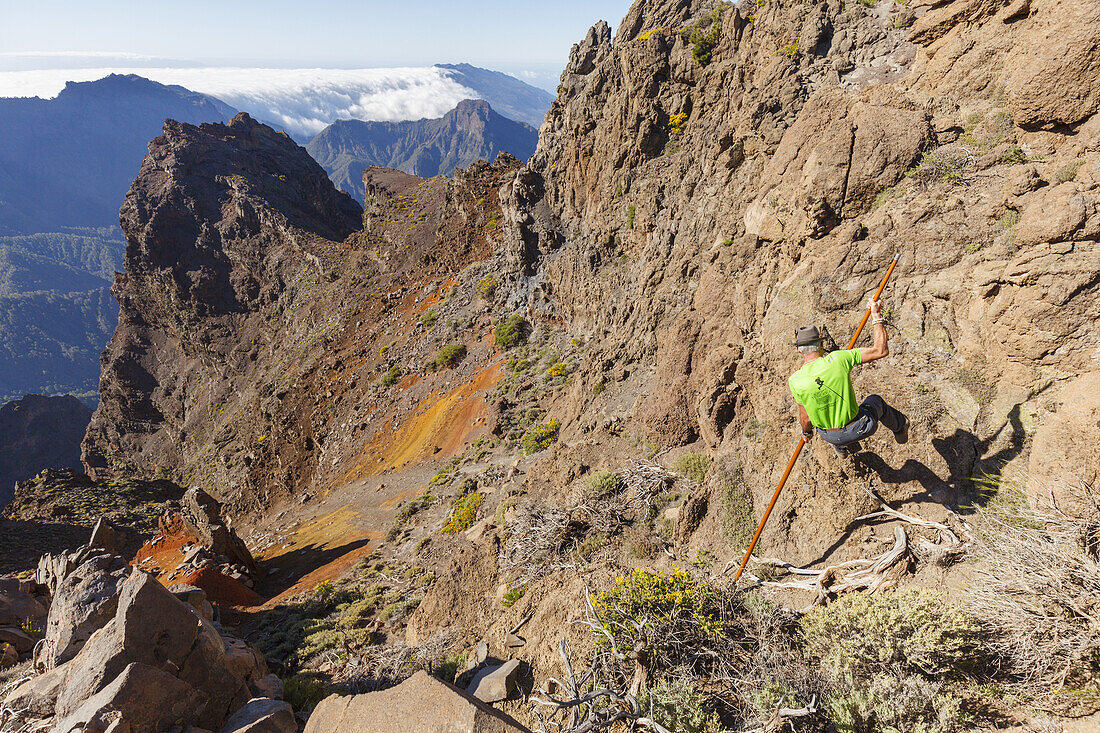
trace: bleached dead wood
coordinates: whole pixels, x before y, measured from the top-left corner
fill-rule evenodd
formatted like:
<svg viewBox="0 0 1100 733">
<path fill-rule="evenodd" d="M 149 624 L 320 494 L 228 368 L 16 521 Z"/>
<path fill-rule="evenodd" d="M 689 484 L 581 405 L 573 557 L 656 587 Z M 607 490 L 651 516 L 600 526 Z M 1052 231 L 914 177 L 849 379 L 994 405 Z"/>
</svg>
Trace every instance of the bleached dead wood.
<svg viewBox="0 0 1100 733">
<path fill-rule="evenodd" d="M 909 551 L 908 536 L 901 525 L 894 528 L 894 546 L 886 552 L 872 559 L 857 559 L 815 570 L 797 567 L 779 560 L 761 560 L 754 557 L 749 558 L 758 565 L 777 565 L 794 574 L 805 576 L 803 580 L 781 582 L 767 581 L 752 573 L 747 573 L 749 578 L 766 587 L 802 590 L 814 593 L 815 598 L 811 605 L 816 605 L 825 601 L 829 596 L 852 590 L 865 590 L 871 593 L 895 586 L 897 579 L 909 568 Z"/>
<path fill-rule="evenodd" d="M 793 726 L 789 721 L 796 718 L 806 717 L 815 714 L 817 710 L 816 704 L 817 700 L 816 695 L 806 707 L 794 709 L 782 707 L 783 700 L 781 699 L 776 711 L 764 726 L 754 729 L 747 733 L 779 733 L 786 724 L 791 731 L 795 730 Z"/>
</svg>

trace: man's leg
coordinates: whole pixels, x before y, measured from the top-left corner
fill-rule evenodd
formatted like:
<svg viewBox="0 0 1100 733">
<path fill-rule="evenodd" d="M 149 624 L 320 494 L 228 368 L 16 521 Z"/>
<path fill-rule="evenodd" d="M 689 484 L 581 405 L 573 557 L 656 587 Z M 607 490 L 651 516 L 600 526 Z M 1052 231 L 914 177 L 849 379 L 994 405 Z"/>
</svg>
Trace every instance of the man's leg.
<svg viewBox="0 0 1100 733">
<path fill-rule="evenodd" d="M 904 442 L 901 438 L 902 432 L 907 437 L 908 420 L 902 413 L 888 405 L 879 395 L 870 395 L 861 404 L 860 409 L 868 411 L 885 427 L 895 433 L 895 436 L 899 438 L 899 442 Z"/>
</svg>

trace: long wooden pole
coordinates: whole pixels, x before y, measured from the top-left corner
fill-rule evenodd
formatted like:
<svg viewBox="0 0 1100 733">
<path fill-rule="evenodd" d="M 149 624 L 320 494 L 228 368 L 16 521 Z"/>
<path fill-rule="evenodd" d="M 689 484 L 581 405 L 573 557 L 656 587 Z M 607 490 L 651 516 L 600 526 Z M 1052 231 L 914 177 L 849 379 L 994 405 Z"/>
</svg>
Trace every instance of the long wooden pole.
<svg viewBox="0 0 1100 733">
<path fill-rule="evenodd" d="M 741 576 L 744 570 L 783 488 L 806 442 L 802 436 L 786 468 L 743 558 L 734 580 L 736 582 Z M 896 253 L 873 299 L 878 301 L 901 255 Z M 869 306 L 847 348 L 852 350 L 858 340 L 871 314 L 871 310 Z"/>
</svg>

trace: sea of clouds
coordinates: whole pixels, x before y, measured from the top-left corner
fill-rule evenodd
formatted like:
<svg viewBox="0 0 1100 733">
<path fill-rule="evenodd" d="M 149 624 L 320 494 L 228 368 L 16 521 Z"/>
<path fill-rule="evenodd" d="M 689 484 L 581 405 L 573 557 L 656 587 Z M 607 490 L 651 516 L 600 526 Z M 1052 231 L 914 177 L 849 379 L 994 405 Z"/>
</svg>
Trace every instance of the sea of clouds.
<svg viewBox="0 0 1100 733">
<path fill-rule="evenodd" d="M 449 70 L 432 67 L 407 67 L 360 69 L 194 68 L 121 68 L 83 68 L 0 71 L 0 97 L 55 97 L 69 81 L 93 81 L 111 74 L 135 74 L 165 84 L 179 85 L 196 92 L 210 95 L 260 120 L 283 129 L 302 144 L 336 119 L 351 119 L 393 121 L 440 117 L 462 100 L 479 97 L 478 93 L 454 81 Z"/>
</svg>

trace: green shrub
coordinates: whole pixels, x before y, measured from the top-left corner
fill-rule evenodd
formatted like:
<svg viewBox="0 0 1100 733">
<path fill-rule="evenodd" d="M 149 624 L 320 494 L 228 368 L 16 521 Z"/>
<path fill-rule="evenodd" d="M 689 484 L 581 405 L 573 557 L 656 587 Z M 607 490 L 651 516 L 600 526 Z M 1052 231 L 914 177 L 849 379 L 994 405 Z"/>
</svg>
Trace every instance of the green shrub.
<svg viewBox="0 0 1100 733">
<path fill-rule="evenodd" d="M 692 481 L 696 483 L 702 483 L 705 479 L 712 462 L 710 458 L 704 454 L 700 452 L 691 451 L 683 454 L 677 458 L 673 465 L 673 470 L 685 476 Z"/>
<path fill-rule="evenodd" d="M 529 455 L 544 449 L 554 442 L 557 438 L 561 423 L 559 418 L 555 417 L 545 423 L 537 424 L 527 429 L 521 437 L 521 446 L 525 455 Z"/>
<path fill-rule="evenodd" d="M 949 148 L 943 147 L 932 151 L 923 153 L 920 162 L 913 168 L 907 171 L 905 175 L 927 185 L 935 181 L 942 181 L 957 185 L 961 185 L 967 183 L 967 176 L 974 163 L 974 158 L 965 148 Z"/>
<path fill-rule="evenodd" d="M 429 308 L 422 313 L 419 318 L 420 324 L 427 328 L 433 327 L 437 322 L 438 318 L 438 314 L 436 310 L 432 308 Z"/>
<path fill-rule="evenodd" d="M 508 590 L 503 596 L 501 601 L 501 605 L 506 608 L 510 608 L 512 606 L 525 595 L 525 587 L 516 587 Z"/>
<path fill-rule="evenodd" d="M 807 654 L 820 660 L 825 667 L 835 671 L 850 670 L 859 676 L 880 673 L 898 673 L 936 675 L 946 674 L 959 669 L 975 655 L 978 624 L 963 612 L 954 608 L 933 591 L 916 588 L 872 594 L 847 593 L 828 605 L 813 608 L 800 619 L 800 640 Z"/>
<path fill-rule="evenodd" d="M 330 693 L 324 683 L 312 675 L 306 674 L 297 674 L 284 680 L 284 699 L 292 706 L 295 711 L 311 711 L 323 699 Z"/>
<path fill-rule="evenodd" d="M 614 471 L 601 470 L 590 475 L 586 480 L 586 495 L 591 498 L 600 498 L 619 491 L 622 485 L 622 480 L 620 475 Z"/>
<path fill-rule="evenodd" d="M 701 695 L 694 690 L 688 680 L 676 679 L 674 680 L 663 680 L 651 689 L 645 689 L 639 697 L 640 708 L 645 712 L 652 710 L 652 718 L 667 729 L 681 733 L 725 733 L 726 729 L 722 725 L 717 712 L 703 710 Z"/>
<path fill-rule="evenodd" d="M 838 733 L 894 733 L 898 731 L 913 731 L 921 733 L 950 733 L 971 729 L 971 716 L 964 712 L 962 701 L 941 683 L 927 680 L 917 675 L 898 675 L 880 674 L 865 680 L 854 680 L 849 676 L 836 681 L 823 700 L 822 710 L 833 723 Z"/>
<path fill-rule="evenodd" d="M 474 524 L 477 515 L 477 511 L 483 502 L 483 496 L 476 490 L 457 499 L 454 503 L 450 517 L 441 531 L 445 534 L 456 534 L 465 530 Z"/>
<path fill-rule="evenodd" d="M 710 63 L 714 49 L 720 38 L 722 25 L 722 21 L 726 6 L 722 4 L 715 8 L 708 17 L 709 23 L 700 22 L 695 24 L 692 29 L 688 40 L 692 45 L 692 57 L 699 64 L 705 66 Z"/>
<path fill-rule="evenodd" d="M 628 229 L 633 229 L 636 213 L 636 209 L 635 205 L 631 204 L 627 208 L 626 224 Z"/>
<path fill-rule="evenodd" d="M 588 562 L 601 550 L 609 544 L 609 536 L 601 531 L 587 536 L 576 546 L 576 553 L 583 561 Z"/>
<path fill-rule="evenodd" d="M 1017 146 L 1012 146 L 1002 153 L 1001 158 L 1001 162 L 1010 165 L 1016 165 L 1024 163 L 1028 161 L 1027 156 L 1021 148 Z"/>
<path fill-rule="evenodd" d="M 724 470 L 720 472 L 718 484 L 719 498 L 719 522 L 726 540 L 730 547 L 739 552 L 747 547 L 755 531 L 756 521 L 751 493 L 738 466 L 731 471 Z"/>
<path fill-rule="evenodd" d="M 466 668 L 468 656 L 465 651 L 446 655 L 434 661 L 430 665 L 430 674 L 450 684 L 454 682 L 458 674 Z"/>
<path fill-rule="evenodd" d="M 1059 169 L 1055 174 L 1054 178 L 1056 183 L 1065 183 L 1075 179 L 1078 172 L 1083 163 L 1083 160 L 1075 160 Z"/>
<path fill-rule="evenodd" d="M 901 195 L 901 193 L 896 186 L 891 186 L 882 189 L 876 196 L 872 203 L 871 208 L 872 211 L 876 210 L 890 201 Z"/>
<path fill-rule="evenodd" d="M 390 388 L 397 384 L 402 375 L 401 369 L 395 365 L 381 378 L 381 385 L 386 388 Z"/>
<path fill-rule="evenodd" d="M 465 344 L 453 343 L 442 347 L 434 362 L 437 368 L 452 367 L 456 365 L 465 357 L 467 350 Z"/>
<path fill-rule="evenodd" d="M 603 393 L 606 388 L 606 382 L 602 379 L 594 385 L 592 389 L 594 395 L 598 395 Z"/>
<path fill-rule="evenodd" d="M 520 314 L 514 314 L 498 324 L 494 329 L 494 343 L 501 348 L 508 349 L 521 345 L 526 342 L 527 321 Z"/>
</svg>

